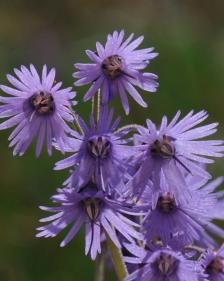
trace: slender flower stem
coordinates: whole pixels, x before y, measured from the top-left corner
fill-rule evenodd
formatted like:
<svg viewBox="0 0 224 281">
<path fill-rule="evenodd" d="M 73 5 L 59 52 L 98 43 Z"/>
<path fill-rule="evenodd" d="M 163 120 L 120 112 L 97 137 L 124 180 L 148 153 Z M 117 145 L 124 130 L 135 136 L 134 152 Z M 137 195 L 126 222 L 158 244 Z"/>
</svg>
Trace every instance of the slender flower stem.
<svg viewBox="0 0 224 281">
<path fill-rule="evenodd" d="M 187 245 L 189 246 L 185 246 L 184 249 L 185 250 L 194 250 L 198 252 L 198 253 L 202 253 L 206 250 L 205 249 L 196 245 Z"/>
<path fill-rule="evenodd" d="M 72 114 L 74 118 L 74 125 L 78 132 L 82 135 L 84 135 L 84 133 L 79 123 L 78 118 L 75 112 L 72 112 Z"/>
<path fill-rule="evenodd" d="M 107 237 L 107 245 L 109 250 L 110 250 L 113 262 L 117 276 L 119 281 L 123 281 L 124 279 L 128 274 L 128 272 L 125 264 L 122 259 L 122 254 L 120 250 L 116 247 L 108 235 Z M 100 90 L 99 90 L 97 95 L 95 95 L 92 99 L 92 113 L 94 117 L 95 122 L 97 123 L 99 119 L 101 98 Z M 98 261 L 97 265 L 97 269 L 95 279 L 95 281 L 104 281 L 104 262 L 105 264 L 104 256 L 105 255 L 101 254 Z"/>
<path fill-rule="evenodd" d="M 99 119 L 100 111 L 100 106 L 101 98 L 100 89 L 99 89 L 97 94 L 93 96 L 91 100 L 92 102 L 92 111 L 91 111 L 93 115 L 95 123 L 96 125 Z M 92 181 L 94 182 L 96 181 L 96 177 L 95 172 L 92 177 Z"/>
<path fill-rule="evenodd" d="M 136 129 L 141 128 L 145 129 L 145 127 L 141 125 L 135 124 L 130 124 L 125 126 L 124 126 L 118 129 L 115 133 L 118 133 L 124 130 L 130 129 L 133 130 L 138 130 Z"/>
<path fill-rule="evenodd" d="M 92 99 L 92 113 L 94 117 L 95 122 L 97 122 L 99 119 L 100 110 L 101 94 L 99 89 L 97 95 L 94 95 Z"/>
<path fill-rule="evenodd" d="M 108 249 L 110 250 L 114 266 L 115 270 L 116 273 L 119 281 L 123 281 L 124 279 L 128 274 L 127 268 L 122 258 L 122 254 L 121 250 L 116 247 L 108 235 L 107 236 L 107 241 Z"/>
<path fill-rule="evenodd" d="M 98 255 L 96 262 L 96 266 L 95 279 L 93 280 L 98 281 L 104 281 L 105 279 L 105 256 L 104 251 L 102 254 Z"/>
</svg>

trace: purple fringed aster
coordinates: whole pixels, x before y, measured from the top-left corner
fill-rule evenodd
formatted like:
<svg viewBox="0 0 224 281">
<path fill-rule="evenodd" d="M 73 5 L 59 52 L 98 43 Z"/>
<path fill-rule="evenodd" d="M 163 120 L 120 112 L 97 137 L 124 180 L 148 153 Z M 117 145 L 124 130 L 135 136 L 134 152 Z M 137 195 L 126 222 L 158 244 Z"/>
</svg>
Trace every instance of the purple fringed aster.
<svg viewBox="0 0 224 281">
<path fill-rule="evenodd" d="M 39 220 L 42 222 L 50 222 L 50 223 L 37 229 L 38 231 L 37 237 L 54 237 L 71 223 L 72 226 L 69 232 L 59 246 L 63 247 L 69 243 L 75 236 L 82 226 L 85 226 L 85 252 L 86 256 L 90 251 L 91 258 L 95 260 L 97 253 L 101 253 L 101 235 L 104 234 L 108 235 L 115 245 L 119 248 L 122 248 L 116 232 L 119 232 L 124 238 L 133 243 L 135 239 L 142 239 L 142 235 L 135 230 L 135 228 L 140 226 L 126 217 L 141 215 L 141 207 L 133 206 L 127 203 L 122 204 L 106 198 L 101 191 L 95 191 L 96 187 L 92 184 L 89 184 L 87 188 L 79 194 L 73 189 L 70 188 L 58 189 L 58 194 L 52 197 L 52 201 L 60 205 L 56 207 L 40 207 L 42 210 L 56 213 L 55 215 Z"/>
<path fill-rule="evenodd" d="M 174 251 L 168 248 L 160 249 L 153 252 L 147 251 L 137 250 L 135 246 L 132 251 L 139 258 L 128 259 L 125 261 L 130 262 L 139 263 L 140 268 L 135 271 L 125 278 L 125 281 L 187 281 L 197 281 L 202 280 L 203 273 L 199 266 L 195 262 L 191 260 L 187 260 L 181 253 Z"/>
<path fill-rule="evenodd" d="M 23 155 L 35 137 L 37 137 L 36 156 L 39 156 L 45 139 L 46 137 L 47 148 L 48 154 L 51 155 L 52 151 L 52 139 L 57 142 L 63 152 L 63 145 L 61 144 L 66 143 L 67 135 L 71 130 L 65 121 L 69 122 L 73 121 L 71 106 L 76 104 L 76 102 L 70 100 L 75 97 L 76 93 L 72 91 L 71 87 L 63 89 L 60 89 L 62 82 L 55 83 L 55 70 L 53 67 L 47 74 L 47 67 L 44 65 L 41 79 L 32 63 L 29 69 L 22 65 L 20 70 L 15 68 L 14 71 L 18 78 L 16 78 L 8 74 L 7 78 L 14 88 L 2 85 L 0 87 L 1 90 L 13 97 L 4 97 L 0 96 L 0 102 L 4 104 L 0 106 L 0 118 L 4 118 L 9 117 L 9 119 L 1 124 L 0 125 L 1 130 L 16 126 L 9 138 L 10 143 L 9 146 L 14 147 L 13 154 L 16 155 Z"/>
<path fill-rule="evenodd" d="M 78 63 L 74 66 L 79 70 L 73 74 L 74 77 L 79 79 L 75 84 L 76 86 L 80 86 L 93 83 L 87 92 L 84 97 L 84 101 L 89 100 L 100 88 L 102 95 L 102 103 L 107 104 L 112 97 L 119 94 L 124 109 L 127 115 L 129 112 L 129 105 L 127 95 L 128 92 L 135 101 L 143 107 L 147 107 L 147 104 L 143 100 L 139 93 L 134 86 L 136 86 L 146 91 L 155 92 L 158 85 L 156 81 L 157 77 L 154 73 L 140 72 L 147 67 L 150 61 L 155 58 L 158 54 L 153 52 L 154 48 L 149 48 L 138 50 L 135 49 L 143 42 L 144 37 L 142 35 L 131 43 L 134 34 L 131 34 L 124 42 L 124 32 L 123 30 L 119 33 L 116 31 L 108 35 L 106 44 L 104 48 L 98 41 L 96 44 L 96 53 L 89 50 L 85 52 L 92 62 L 91 64 L 84 64 Z"/>
<path fill-rule="evenodd" d="M 180 114 L 179 110 L 175 116 L 169 124 L 166 116 L 163 117 L 161 124 L 158 128 L 151 120 L 147 119 L 147 129 L 142 127 L 138 127 L 139 134 L 135 135 L 134 138 L 137 145 L 142 147 L 142 151 L 139 157 L 141 160 L 141 166 L 134 178 L 131 184 L 135 190 L 140 192 L 145 186 L 149 179 L 153 182 L 155 187 L 159 187 L 162 173 L 171 186 L 173 193 L 178 195 L 178 200 L 190 200 L 190 196 L 189 191 L 186 185 L 184 174 L 198 175 L 207 179 L 211 177 L 209 173 L 203 168 L 201 164 L 213 163 L 213 160 L 208 157 L 223 157 L 224 146 L 222 140 L 200 140 L 203 138 L 214 134 L 217 130 L 218 123 L 214 123 L 207 125 L 196 127 L 198 125 L 208 117 L 207 113 L 203 110 L 193 115 L 193 111 L 189 112 L 182 120 L 178 121 Z"/>
<path fill-rule="evenodd" d="M 206 250 L 202 255 L 200 259 L 200 263 L 205 272 L 208 276 L 208 278 L 207 276 L 208 281 L 223 281 L 224 279 L 224 246 L 223 246 L 217 251 L 213 251 L 210 249 Z"/>
<path fill-rule="evenodd" d="M 218 199 L 214 191 L 220 183 L 220 178 L 208 184 L 204 185 L 204 180 L 202 180 L 197 177 L 188 176 L 186 179 L 187 185 L 191 193 L 191 199 L 189 202 L 183 201 L 181 203 L 177 204 L 176 196 L 172 192 L 172 185 L 162 177 L 160 191 L 157 198 L 156 205 L 153 200 L 152 192 L 153 188 L 150 188 L 143 194 L 142 199 L 144 203 L 149 203 L 151 210 L 144 220 L 143 229 L 148 244 L 156 238 L 159 238 L 165 245 L 169 245 L 176 250 L 180 250 L 185 246 L 190 245 L 197 241 L 202 246 L 207 246 L 211 244 L 216 245 L 215 241 L 207 234 L 206 230 L 220 237 L 224 238 L 224 231 L 219 227 L 212 223 L 212 220 L 216 218 L 216 206 L 218 202 Z"/>
<path fill-rule="evenodd" d="M 124 184 L 125 177 L 128 177 L 127 171 L 129 166 L 127 159 L 135 153 L 135 148 L 134 148 L 126 144 L 131 140 L 122 138 L 130 131 L 128 130 L 116 131 L 120 118 L 115 119 L 112 123 L 113 114 L 113 110 L 109 110 L 105 108 L 101 110 L 98 122 L 95 122 L 92 115 L 90 119 L 90 128 L 88 128 L 85 122 L 79 117 L 79 123 L 83 134 L 75 134 L 74 138 L 70 138 L 70 143 L 68 147 L 64 146 L 65 151 L 71 152 L 75 153 L 73 155 L 56 163 L 55 170 L 61 170 L 70 167 L 74 168 L 71 177 L 64 183 L 69 186 L 78 188 L 77 192 L 94 177 L 101 190 L 111 193 L 119 186 L 119 189 L 122 193 L 126 188 Z"/>
</svg>

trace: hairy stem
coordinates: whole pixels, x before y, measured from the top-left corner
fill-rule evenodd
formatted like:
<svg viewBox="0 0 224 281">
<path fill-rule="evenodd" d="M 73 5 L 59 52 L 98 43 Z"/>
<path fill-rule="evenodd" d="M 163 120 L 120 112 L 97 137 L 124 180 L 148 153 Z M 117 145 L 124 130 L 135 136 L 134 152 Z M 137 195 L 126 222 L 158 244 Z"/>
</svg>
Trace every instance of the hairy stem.
<svg viewBox="0 0 224 281">
<path fill-rule="evenodd" d="M 123 257 L 122 254 L 121 250 L 116 247 L 108 235 L 107 236 L 107 241 L 108 249 L 110 250 L 115 270 L 116 273 L 119 281 L 123 281 L 124 279 L 128 274 L 127 268 L 122 258 Z"/>
</svg>

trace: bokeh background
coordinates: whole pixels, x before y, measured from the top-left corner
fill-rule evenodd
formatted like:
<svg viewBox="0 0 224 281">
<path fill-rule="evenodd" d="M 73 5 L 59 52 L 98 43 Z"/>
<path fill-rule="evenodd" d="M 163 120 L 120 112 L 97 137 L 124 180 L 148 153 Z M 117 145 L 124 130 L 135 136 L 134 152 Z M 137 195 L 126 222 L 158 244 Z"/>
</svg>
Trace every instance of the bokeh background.
<svg viewBox="0 0 224 281">
<path fill-rule="evenodd" d="M 135 32 L 137 36 L 142 34 L 146 35 L 143 47 L 154 46 L 161 55 L 150 64 L 150 71 L 159 74 L 160 87 L 157 94 L 143 93 L 144 98 L 149 104 L 149 108 L 145 110 L 131 102 L 131 113 L 129 117 L 124 116 L 119 102 L 115 101 L 116 112 L 122 115 L 124 124 L 134 122 L 143 123 L 147 116 L 158 122 L 164 113 L 171 117 L 179 108 L 185 113 L 192 109 L 198 110 L 205 109 L 210 113 L 209 121 L 216 120 L 220 122 L 219 136 L 224 138 L 224 2 L 220 0 L 188 0 L 184 1 L 174 0 L 140 0 L 136 1 L 126 0 L 66 0 L 62 1 L 6 0 L 0 0 L 0 83 L 6 83 L 5 74 L 22 64 L 27 65 L 32 62 L 40 69 L 43 64 L 56 67 L 57 71 L 57 80 L 62 80 L 66 86 L 73 85 L 73 79 L 71 75 L 74 70 L 73 63 L 87 61 L 84 49 L 95 49 L 95 40 L 105 41 L 106 34 L 116 29 L 125 29 L 128 33 Z M 12 152 L 8 147 L 7 138 L 10 132 L 1 132 L 0 139 L 0 281 L 47 281 L 94 280 L 94 264 L 84 254 L 84 246 L 82 232 L 67 248 L 59 249 L 59 243 L 64 234 L 56 238 L 47 240 L 35 238 L 35 229 L 38 225 L 38 220 L 43 214 L 37 207 L 41 204 L 47 204 L 49 198 L 61 184 L 67 175 L 67 171 L 63 172 L 56 172 L 52 171 L 54 163 L 63 157 L 58 153 L 54 153 L 53 157 L 49 158 L 43 152 L 39 159 L 35 159 L 33 146 L 23 158 L 12 157 Z M 81 103 L 82 96 L 87 88 L 77 88 L 79 104 L 76 110 L 87 119 L 91 105 Z M 219 160 L 211 169 L 215 176 L 224 174 L 223 166 L 224 160 Z M 110 271 L 106 280 L 116 280 Z"/>
</svg>

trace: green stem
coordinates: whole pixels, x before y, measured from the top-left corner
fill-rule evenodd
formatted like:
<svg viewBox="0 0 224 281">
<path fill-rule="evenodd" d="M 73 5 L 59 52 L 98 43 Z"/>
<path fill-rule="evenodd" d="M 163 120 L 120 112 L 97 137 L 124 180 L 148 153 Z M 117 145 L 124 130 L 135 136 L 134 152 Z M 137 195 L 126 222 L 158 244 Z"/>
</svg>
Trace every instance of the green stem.
<svg viewBox="0 0 224 281">
<path fill-rule="evenodd" d="M 137 130 L 139 128 L 145 129 L 145 127 L 141 125 L 135 124 L 129 124 L 131 125 L 126 125 L 116 130 L 115 134 L 127 129 Z"/>
<path fill-rule="evenodd" d="M 74 116 L 75 125 L 76 127 L 78 132 L 82 135 L 84 135 L 84 133 L 79 123 L 78 118 L 76 114 L 72 115 Z"/>
<path fill-rule="evenodd" d="M 75 112 L 71 109 L 73 118 L 74 118 L 74 122 L 73 125 L 76 130 L 82 135 L 84 135 L 84 133 L 79 123 L 79 122 L 78 118 Z"/>
<path fill-rule="evenodd" d="M 96 266 L 95 279 L 93 280 L 98 281 L 103 281 L 105 280 L 104 276 L 105 278 L 105 256 L 103 252 L 102 254 L 98 255 L 96 262 Z"/>
<path fill-rule="evenodd" d="M 123 281 L 124 279 L 128 274 L 128 272 L 125 264 L 122 259 L 122 254 L 121 250 L 117 248 L 107 234 L 107 245 L 109 250 L 110 250 L 113 262 L 117 276 L 119 281 Z M 97 94 L 92 99 L 92 112 L 94 117 L 95 123 L 97 123 L 99 119 L 100 109 L 101 98 L 100 89 Z M 99 256 L 99 259 L 97 263 L 97 269 L 95 277 L 95 281 L 104 281 L 104 272 L 105 268 L 104 267 L 104 263 L 105 263 L 103 254 Z"/>
<path fill-rule="evenodd" d="M 99 89 L 97 94 L 93 96 L 92 101 L 92 111 L 94 118 L 94 119 L 96 123 L 99 119 L 100 109 L 100 102 L 101 96 L 100 91 Z"/>
<path fill-rule="evenodd" d="M 124 262 L 123 261 L 122 256 L 123 258 L 121 250 L 116 247 L 113 242 L 107 234 L 107 241 L 108 249 L 110 250 L 115 270 L 116 273 L 119 281 L 123 281 L 124 279 L 128 274 L 127 268 Z"/>
</svg>

